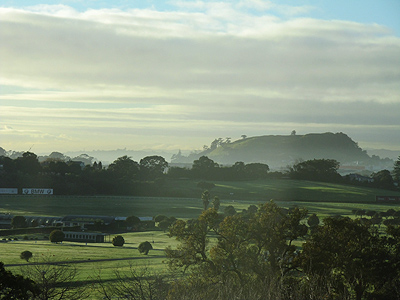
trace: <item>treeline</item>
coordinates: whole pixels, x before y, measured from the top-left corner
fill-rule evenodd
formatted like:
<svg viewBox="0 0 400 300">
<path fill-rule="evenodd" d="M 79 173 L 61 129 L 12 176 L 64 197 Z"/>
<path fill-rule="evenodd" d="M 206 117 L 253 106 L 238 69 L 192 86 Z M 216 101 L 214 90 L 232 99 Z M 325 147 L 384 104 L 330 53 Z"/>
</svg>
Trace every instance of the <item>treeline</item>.
<svg viewBox="0 0 400 300">
<path fill-rule="evenodd" d="M 215 181 L 227 181 L 252 180 L 270 178 L 290 178 L 295 179 L 356 184 L 362 184 L 374 187 L 388 189 L 395 189 L 395 180 L 399 181 L 400 167 L 399 159 L 395 164 L 393 176 L 388 170 L 383 170 L 373 174 L 371 180 L 362 182 L 347 177 L 343 177 L 338 173 L 339 163 L 332 159 L 317 159 L 300 162 L 290 167 L 284 172 L 270 172 L 269 165 L 262 163 L 249 163 L 237 162 L 231 166 L 222 166 L 205 156 L 201 157 L 193 162 L 192 168 L 169 166 L 167 161 L 161 156 L 147 156 L 137 162 L 126 156 L 120 157 L 107 167 L 103 167 L 102 162 L 95 162 L 89 166 L 81 162 L 49 158 L 42 162 L 39 162 L 37 155 L 26 151 L 21 157 L 14 159 L 0 155 L 0 188 L 52 188 L 55 194 L 62 195 L 134 195 L 153 196 L 162 195 L 168 187 L 166 185 L 166 179 L 171 178 L 176 179 L 181 178 Z"/>
<path fill-rule="evenodd" d="M 46 264 L 27 264 L 24 268 L 24 277 L 16 276 L 5 270 L 0 262 L 0 299 L 59 299 L 55 293 L 64 288 L 65 299 L 90 299 L 90 293 L 96 291 L 101 299 L 198 300 L 203 299 L 226 300 L 236 299 L 247 300 L 259 299 L 272 300 L 396 300 L 400 298 L 400 229 L 398 225 L 388 225 L 384 229 L 374 222 L 374 216 L 368 218 L 326 217 L 322 223 L 315 214 L 308 214 L 307 209 L 297 208 L 285 209 L 271 201 L 229 216 L 219 213 L 215 207 L 205 210 L 198 218 L 189 220 L 174 220 L 169 227 L 169 237 L 177 239 L 177 247 L 166 247 L 167 262 L 171 272 L 167 275 L 155 274 L 148 270 L 133 266 L 129 270 L 115 271 L 115 278 L 111 281 L 99 274 L 89 287 L 80 282 L 75 285 L 67 284 L 63 276 L 56 277 L 52 270 L 57 268 L 70 282 L 79 277 L 74 265 L 56 265 L 50 261 Z M 398 219 L 397 211 L 387 211 L 387 219 Z"/>
</svg>

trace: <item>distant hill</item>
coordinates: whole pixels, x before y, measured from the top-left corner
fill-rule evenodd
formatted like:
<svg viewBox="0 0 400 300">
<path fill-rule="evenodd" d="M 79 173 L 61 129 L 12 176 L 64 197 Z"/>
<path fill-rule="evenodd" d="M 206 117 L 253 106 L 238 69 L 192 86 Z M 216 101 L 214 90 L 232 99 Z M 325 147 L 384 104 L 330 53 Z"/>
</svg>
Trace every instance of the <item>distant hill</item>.
<svg viewBox="0 0 400 300">
<path fill-rule="evenodd" d="M 186 157 L 179 154 L 174 156 L 172 162 L 175 163 L 191 163 L 202 155 L 207 156 L 216 162 L 222 164 L 232 164 L 239 161 L 246 163 L 257 162 L 265 163 L 274 168 L 284 167 L 302 160 L 319 159 L 323 158 L 336 160 L 343 164 L 371 164 L 371 158 L 366 151 L 361 149 L 355 141 L 343 133 L 313 133 L 302 135 L 271 135 L 251 137 L 244 137 L 243 139 L 232 142 L 220 139 L 214 140 L 210 147 L 199 153 L 193 153 Z"/>
</svg>

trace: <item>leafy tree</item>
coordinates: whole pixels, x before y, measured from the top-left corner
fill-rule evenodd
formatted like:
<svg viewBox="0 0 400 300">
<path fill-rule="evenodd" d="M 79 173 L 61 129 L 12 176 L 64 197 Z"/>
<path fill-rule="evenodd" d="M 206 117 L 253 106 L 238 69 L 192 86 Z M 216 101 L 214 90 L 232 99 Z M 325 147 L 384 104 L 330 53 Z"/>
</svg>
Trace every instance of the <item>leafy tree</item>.
<svg viewBox="0 0 400 300">
<path fill-rule="evenodd" d="M 221 222 L 220 217 L 215 209 L 209 209 L 203 212 L 198 219 L 189 221 L 178 220 L 174 225 L 170 227 L 169 236 L 175 237 L 180 243 L 175 251 L 170 247 L 165 250 L 170 259 L 169 263 L 171 267 L 195 270 L 208 278 L 218 281 L 224 278 L 232 278 L 244 286 L 252 279 L 257 278 L 262 281 L 268 278 L 277 278 L 288 273 L 295 267 L 294 263 L 297 253 L 293 241 L 307 234 L 307 227 L 300 223 L 308 212 L 297 208 L 290 211 L 285 211 L 279 208 L 274 202 L 261 205 L 255 216 L 246 221 L 241 215 L 228 216 Z M 212 231 L 217 238 L 217 242 L 209 250 L 209 235 Z"/>
<path fill-rule="evenodd" d="M 149 251 L 153 249 L 153 248 L 150 242 L 146 241 L 141 243 L 140 243 L 138 247 L 138 251 L 142 254 L 147 255 Z"/>
<path fill-rule="evenodd" d="M 40 172 L 41 168 L 41 166 L 38 160 L 37 155 L 31 152 L 24 152 L 22 156 L 17 158 L 16 162 L 18 170 L 23 173 L 32 175 L 36 175 Z"/>
<path fill-rule="evenodd" d="M 139 219 L 141 218 L 132 215 L 132 216 L 127 217 L 127 219 L 125 221 L 127 225 L 127 226 L 131 227 L 139 224 L 141 220 Z"/>
<path fill-rule="evenodd" d="M 193 177 L 194 176 L 197 178 L 209 179 L 213 178 L 214 175 L 215 177 L 215 170 L 219 168 L 219 165 L 216 163 L 211 159 L 210 159 L 206 156 L 201 156 L 197 161 L 196 159 L 193 163 L 192 170 Z"/>
<path fill-rule="evenodd" d="M 112 240 L 113 247 L 114 246 L 122 247 L 123 246 L 125 242 L 124 238 L 120 235 L 115 236 Z"/>
<path fill-rule="evenodd" d="M 400 155 L 397 160 L 394 164 L 393 173 L 393 178 L 396 182 L 400 183 Z"/>
<path fill-rule="evenodd" d="M 259 163 L 251 163 L 246 165 L 245 166 L 245 173 L 247 178 L 250 179 L 259 179 L 266 178 L 269 171 L 269 167 L 267 164 Z"/>
<path fill-rule="evenodd" d="M 202 193 L 201 197 L 203 204 L 203 209 L 206 210 L 207 210 L 209 204 L 210 194 L 208 190 L 207 190 Z"/>
<path fill-rule="evenodd" d="M 388 237 L 379 235 L 371 226 L 369 223 L 342 217 L 329 217 L 324 219 L 324 225 L 320 226 L 319 230 L 313 232 L 312 236 L 303 244 L 303 251 L 301 257 L 303 271 L 310 275 L 327 276 L 333 292 L 338 293 L 355 293 L 357 300 L 360 300 L 371 291 L 380 289 L 399 275 L 397 271 L 400 261 L 400 257 L 395 255 L 391 246 Z"/>
<path fill-rule="evenodd" d="M 125 155 L 119 158 L 109 165 L 108 170 L 109 171 L 113 173 L 118 179 L 132 180 L 136 178 L 139 172 L 139 164 L 135 161 L 134 161 L 129 157 Z"/>
<path fill-rule="evenodd" d="M 49 239 L 52 243 L 56 243 L 61 242 L 63 241 L 65 236 L 63 232 L 64 231 L 58 230 L 54 230 L 50 233 L 49 238 Z"/>
<path fill-rule="evenodd" d="M 164 218 L 159 222 L 158 227 L 164 231 L 166 231 L 169 227 L 170 226 L 177 220 L 175 217 L 171 217 L 167 218 Z"/>
<path fill-rule="evenodd" d="M 169 218 L 167 216 L 163 215 L 157 215 L 154 219 L 155 222 L 161 222 L 163 220 Z"/>
<path fill-rule="evenodd" d="M 215 196 L 212 202 L 213 208 L 217 211 L 219 210 L 220 206 L 220 200 L 218 196 Z"/>
<path fill-rule="evenodd" d="M 25 217 L 23 216 L 14 216 L 11 221 L 11 224 L 13 228 L 26 228 L 27 226 L 27 222 Z"/>
<path fill-rule="evenodd" d="M 33 255 L 32 252 L 31 252 L 27 250 L 22 252 L 21 251 L 20 258 L 27 261 L 28 263 L 29 259 L 31 259 Z"/>
<path fill-rule="evenodd" d="M 312 228 L 314 228 L 319 225 L 320 221 L 318 217 L 314 212 L 309 218 L 308 217 L 307 224 Z"/>
<path fill-rule="evenodd" d="M 389 171 L 387 170 L 382 170 L 378 172 L 373 174 L 372 177 L 374 180 L 374 185 L 379 188 L 386 189 L 393 189 L 394 187 L 394 182 L 392 177 Z"/>
<path fill-rule="evenodd" d="M 25 300 L 32 299 L 38 294 L 39 290 L 38 288 L 32 280 L 24 277 L 20 275 L 14 275 L 9 271 L 5 270 L 3 262 L 0 262 L 0 299 L 9 300 Z"/>
<path fill-rule="evenodd" d="M 315 160 L 310 160 L 302 162 L 296 164 L 290 169 L 289 174 L 292 178 L 297 179 L 307 180 L 324 181 L 339 181 L 341 178 L 337 171 L 340 165 L 338 161 L 331 159 L 313 159 Z"/>
<path fill-rule="evenodd" d="M 237 213 L 235 209 L 232 205 L 228 205 L 230 206 L 226 206 L 224 209 L 224 215 L 227 216 L 232 216 L 236 214 Z"/>
<path fill-rule="evenodd" d="M 143 176 L 143 178 L 153 180 L 159 177 L 162 177 L 164 173 L 168 166 L 168 164 L 164 158 L 163 157 L 154 155 L 155 156 L 148 156 L 140 160 L 140 170 Z"/>
</svg>

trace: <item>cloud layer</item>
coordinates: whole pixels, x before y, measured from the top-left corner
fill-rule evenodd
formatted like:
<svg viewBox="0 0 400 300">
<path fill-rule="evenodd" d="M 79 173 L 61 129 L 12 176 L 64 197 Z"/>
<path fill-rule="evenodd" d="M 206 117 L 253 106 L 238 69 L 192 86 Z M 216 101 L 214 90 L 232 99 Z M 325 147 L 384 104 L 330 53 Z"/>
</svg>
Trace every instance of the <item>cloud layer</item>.
<svg viewBox="0 0 400 300">
<path fill-rule="evenodd" d="M 296 18 L 281 19 L 267 13 L 272 4 L 252 1 L 237 4 L 196 2 L 191 4 L 179 3 L 179 10 L 164 12 L 146 9 L 122 10 L 112 9 L 77 11 L 67 6 L 38 6 L 25 9 L 0 8 L 0 56 L 2 61 L 0 84 L 7 87 L 1 94 L 0 135 L 6 137 L 6 147 L 12 149 L 16 142 L 21 146 L 35 141 L 52 151 L 52 144 L 71 150 L 87 142 L 86 148 L 150 147 L 161 143 L 180 148 L 198 148 L 216 137 L 267 134 L 289 134 L 293 128 L 300 133 L 327 131 L 342 131 L 365 144 L 378 142 L 392 148 L 400 149 L 400 122 L 397 115 L 400 110 L 400 38 L 391 35 L 389 29 L 378 25 L 367 25 L 351 22 Z M 313 8 L 299 7 L 285 10 L 292 15 Z M 382 141 L 367 134 L 377 133 Z M 259 9 L 257 15 L 249 11 Z"/>
</svg>

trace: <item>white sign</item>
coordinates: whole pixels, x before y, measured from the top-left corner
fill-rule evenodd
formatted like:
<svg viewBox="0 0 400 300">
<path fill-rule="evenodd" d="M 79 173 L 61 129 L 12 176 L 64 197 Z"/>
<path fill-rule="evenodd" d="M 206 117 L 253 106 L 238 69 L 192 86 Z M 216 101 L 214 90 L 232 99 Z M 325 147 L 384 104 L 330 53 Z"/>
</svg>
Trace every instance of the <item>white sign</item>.
<svg viewBox="0 0 400 300">
<path fill-rule="evenodd" d="M 16 188 L 0 188 L 0 194 L 18 194 L 18 189 Z"/>
<path fill-rule="evenodd" d="M 24 188 L 22 191 L 23 194 L 30 195 L 52 195 L 53 193 L 53 189 L 49 189 L 35 188 Z"/>
</svg>

